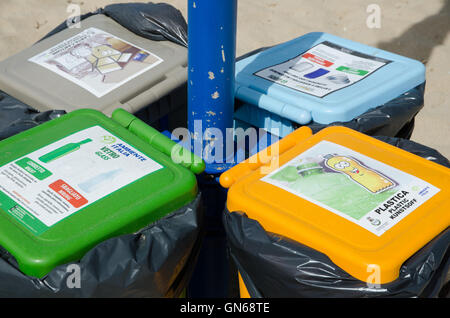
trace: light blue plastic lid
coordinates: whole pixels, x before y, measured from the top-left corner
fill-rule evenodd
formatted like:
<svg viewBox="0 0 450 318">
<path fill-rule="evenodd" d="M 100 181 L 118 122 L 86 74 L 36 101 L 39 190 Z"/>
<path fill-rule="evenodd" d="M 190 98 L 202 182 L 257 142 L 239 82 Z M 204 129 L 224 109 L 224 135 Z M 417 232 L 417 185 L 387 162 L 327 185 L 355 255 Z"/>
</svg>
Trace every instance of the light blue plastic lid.
<svg viewBox="0 0 450 318">
<path fill-rule="evenodd" d="M 325 33 L 314 32 L 276 46 L 236 62 L 236 98 L 299 124 L 307 124 L 312 120 L 323 125 L 338 121 L 346 122 L 367 111 L 388 102 L 425 81 L 425 67 L 422 62 Z"/>
</svg>

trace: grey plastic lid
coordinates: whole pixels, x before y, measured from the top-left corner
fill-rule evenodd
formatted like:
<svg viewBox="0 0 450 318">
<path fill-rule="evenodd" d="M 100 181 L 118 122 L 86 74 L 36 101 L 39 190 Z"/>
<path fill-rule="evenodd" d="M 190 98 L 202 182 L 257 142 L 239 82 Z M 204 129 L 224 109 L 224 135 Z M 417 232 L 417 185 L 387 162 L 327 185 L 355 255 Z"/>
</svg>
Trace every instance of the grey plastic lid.
<svg viewBox="0 0 450 318">
<path fill-rule="evenodd" d="M 72 28 L 66 29 L 1 62 L 0 63 L 0 90 L 41 111 L 57 109 L 69 112 L 82 108 L 96 109 L 108 115 L 118 108 L 123 108 L 131 112 L 135 112 L 166 95 L 187 81 L 187 48 L 168 41 L 152 41 L 136 35 L 111 19 L 103 15 L 96 15 L 81 21 L 81 28 Z"/>
</svg>

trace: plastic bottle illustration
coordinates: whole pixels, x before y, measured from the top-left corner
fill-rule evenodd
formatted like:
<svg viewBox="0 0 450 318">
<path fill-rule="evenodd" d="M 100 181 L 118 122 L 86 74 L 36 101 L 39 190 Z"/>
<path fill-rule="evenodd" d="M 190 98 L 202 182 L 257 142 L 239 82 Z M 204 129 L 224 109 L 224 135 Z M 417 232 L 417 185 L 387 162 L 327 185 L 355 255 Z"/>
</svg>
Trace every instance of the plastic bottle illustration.
<svg viewBox="0 0 450 318">
<path fill-rule="evenodd" d="M 350 82 L 350 78 L 349 80 L 348 76 L 341 74 L 334 74 L 336 75 L 331 75 L 327 77 L 327 80 L 331 82 L 339 85 L 343 85 L 351 83 Z"/>
<path fill-rule="evenodd" d="M 40 157 L 39 160 L 43 162 L 44 163 L 48 163 L 55 160 L 60 158 L 80 149 L 82 145 L 87 143 L 92 142 L 92 139 L 86 139 L 77 143 L 71 143 L 67 144 Z"/>
<path fill-rule="evenodd" d="M 80 189 L 87 193 L 93 192 L 95 190 L 99 187 L 103 185 L 106 181 L 109 181 L 113 179 L 118 175 L 121 173 L 122 169 L 116 169 L 103 173 L 99 174 L 95 176 L 80 184 L 79 185 Z"/>
<path fill-rule="evenodd" d="M 380 173 L 366 167 L 355 159 L 349 157 L 336 155 L 324 155 L 325 160 L 325 164 L 334 171 L 342 173 L 346 175 L 352 180 L 362 186 L 366 189 L 372 193 L 379 193 L 389 189 L 396 186 L 396 184 L 388 178 L 384 176 Z"/>
<path fill-rule="evenodd" d="M 301 163 L 303 164 L 297 166 L 297 173 L 303 177 L 307 177 L 309 176 L 316 175 L 324 173 L 322 167 L 317 163 L 312 161 L 308 161 L 304 163 Z"/>
</svg>

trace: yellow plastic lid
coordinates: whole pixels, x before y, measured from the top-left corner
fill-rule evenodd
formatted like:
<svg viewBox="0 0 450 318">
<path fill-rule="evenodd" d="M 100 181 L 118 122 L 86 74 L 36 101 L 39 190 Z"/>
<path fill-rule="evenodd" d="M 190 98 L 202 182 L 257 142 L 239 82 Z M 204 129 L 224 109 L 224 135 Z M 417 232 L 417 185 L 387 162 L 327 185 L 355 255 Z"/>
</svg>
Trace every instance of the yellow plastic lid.
<svg viewBox="0 0 450 318">
<path fill-rule="evenodd" d="M 401 265 L 411 256 L 450 225 L 450 169 L 350 129 L 342 127 L 329 127 L 314 135 L 308 127 L 302 127 L 275 144 L 222 174 L 219 180 L 222 186 L 229 188 L 227 204 L 228 210 L 245 212 L 250 218 L 258 220 L 266 231 L 282 235 L 324 253 L 337 265 L 357 279 L 371 283 L 388 283 L 398 278 Z"/>
</svg>

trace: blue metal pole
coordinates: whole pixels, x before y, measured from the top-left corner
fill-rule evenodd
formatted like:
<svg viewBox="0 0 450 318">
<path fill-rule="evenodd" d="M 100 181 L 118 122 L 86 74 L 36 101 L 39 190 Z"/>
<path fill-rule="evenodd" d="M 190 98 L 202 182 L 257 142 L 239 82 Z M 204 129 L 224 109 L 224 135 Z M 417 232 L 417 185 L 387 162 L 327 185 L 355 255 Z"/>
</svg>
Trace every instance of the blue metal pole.
<svg viewBox="0 0 450 318">
<path fill-rule="evenodd" d="M 206 172 L 211 174 L 220 173 L 231 166 L 225 164 L 226 150 L 225 142 L 226 136 L 226 129 L 233 127 L 236 44 L 237 0 L 188 0 L 188 95 L 188 128 L 194 142 L 192 151 L 202 156 L 206 163 Z"/>
<path fill-rule="evenodd" d="M 199 186 L 202 192 L 206 209 L 205 214 L 205 220 L 206 234 L 203 240 L 197 264 L 192 276 L 188 290 L 190 297 L 228 297 L 230 290 L 230 284 L 238 275 L 230 275 L 230 266 L 226 251 L 226 241 L 221 216 L 225 206 L 226 192 L 216 180 L 217 176 L 233 165 L 226 159 L 227 147 L 235 148 L 232 138 L 226 146 L 226 130 L 233 127 L 235 80 L 236 33 L 237 17 L 237 0 L 188 0 L 188 126 L 191 137 L 190 139 L 193 152 L 204 159 L 206 164 L 205 175 L 198 176 Z M 235 154 L 231 153 L 232 160 Z"/>
</svg>

